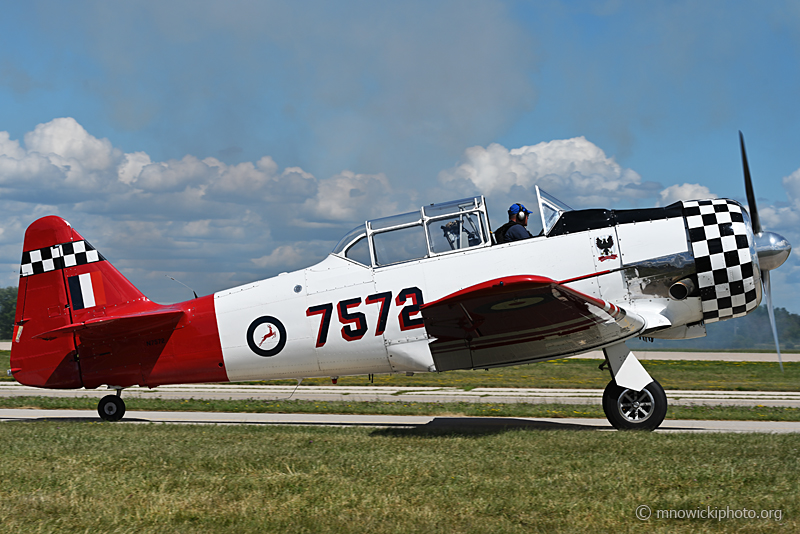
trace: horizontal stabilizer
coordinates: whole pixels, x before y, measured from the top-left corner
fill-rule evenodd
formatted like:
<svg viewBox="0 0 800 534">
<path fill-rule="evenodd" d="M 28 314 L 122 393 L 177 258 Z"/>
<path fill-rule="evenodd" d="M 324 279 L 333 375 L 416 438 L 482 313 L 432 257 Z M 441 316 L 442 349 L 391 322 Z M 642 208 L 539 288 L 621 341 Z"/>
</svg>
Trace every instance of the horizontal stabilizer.
<svg viewBox="0 0 800 534">
<path fill-rule="evenodd" d="M 82 322 L 69 324 L 37 335 L 33 337 L 48 340 L 79 333 L 82 337 L 98 337 L 131 334 L 163 327 L 171 323 L 176 324 L 184 314 L 183 310 L 168 309 L 166 310 L 153 310 L 124 315 L 93 318 Z"/>
</svg>

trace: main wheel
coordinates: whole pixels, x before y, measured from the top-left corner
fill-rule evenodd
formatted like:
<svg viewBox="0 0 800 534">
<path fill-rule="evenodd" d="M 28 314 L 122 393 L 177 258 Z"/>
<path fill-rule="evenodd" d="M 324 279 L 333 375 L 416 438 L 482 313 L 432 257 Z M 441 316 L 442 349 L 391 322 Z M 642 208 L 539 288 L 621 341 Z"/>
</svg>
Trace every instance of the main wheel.
<svg viewBox="0 0 800 534">
<path fill-rule="evenodd" d="M 667 407 L 667 400 L 665 392 L 659 383 L 655 380 L 649 384 L 641 391 L 624 388 L 619 386 L 612 380 L 605 389 L 603 396 L 603 407 L 606 417 L 613 427 L 619 430 L 644 430 L 651 431 L 659 427 L 666 415 Z"/>
<path fill-rule="evenodd" d="M 101 399 L 98 405 L 98 413 L 101 418 L 106 421 L 119 421 L 124 415 L 126 410 L 124 401 L 118 395 L 107 395 Z"/>
</svg>

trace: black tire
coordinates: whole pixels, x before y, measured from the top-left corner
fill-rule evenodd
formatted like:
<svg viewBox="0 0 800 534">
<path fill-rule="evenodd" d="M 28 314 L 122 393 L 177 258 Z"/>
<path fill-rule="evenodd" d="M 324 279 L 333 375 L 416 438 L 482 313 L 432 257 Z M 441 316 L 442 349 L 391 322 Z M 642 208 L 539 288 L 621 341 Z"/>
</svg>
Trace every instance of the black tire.
<svg viewBox="0 0 800 534">
<path fill-rule="evenodd" d="M 124 416 L 126 409 L 124 401 L 118 395 L 107 395 L 100 400 L 98 404 L 98 413 L 101 418 L 106 421 L 119 421 Z"/>
<path fill-rule="evenodd" d="M 614 380 L 607 385 L 603 394 L 603 409 L 608 420 L 613 427 L 619 430 L 639 430 L 652 431 L 659 427 L 666 415 L 667 409 L 667 397 L 661 385 L 655 379 L 641 391 L 636 391 L 618 386 Z"/>
</svg>

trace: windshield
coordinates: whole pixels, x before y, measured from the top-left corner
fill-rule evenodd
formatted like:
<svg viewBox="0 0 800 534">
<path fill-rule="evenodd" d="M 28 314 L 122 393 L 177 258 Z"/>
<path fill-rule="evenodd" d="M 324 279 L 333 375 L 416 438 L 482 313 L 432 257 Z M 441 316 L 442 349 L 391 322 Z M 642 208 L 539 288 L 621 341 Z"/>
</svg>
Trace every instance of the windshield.
<svg viewBox="0 0 800 534">
<path fill-rule="evenodd" d="M 345 248 L 359 237 L 366 234 L 365 225 L 361 224 L 350 231 L 340 240 L 334 248 L 332 252 L 335 254 L 341 254 Z"/>
<path fill-rule="evenodd" d="M 536 188 L 539 204 L 539 209 L 544 235 L 548 235 L 550 231 L 555 225 L 562 213 L 568 211 L 572 211 L 572 208 L 551 195 L 540 189 L 537 184 Z"/>
</svg>

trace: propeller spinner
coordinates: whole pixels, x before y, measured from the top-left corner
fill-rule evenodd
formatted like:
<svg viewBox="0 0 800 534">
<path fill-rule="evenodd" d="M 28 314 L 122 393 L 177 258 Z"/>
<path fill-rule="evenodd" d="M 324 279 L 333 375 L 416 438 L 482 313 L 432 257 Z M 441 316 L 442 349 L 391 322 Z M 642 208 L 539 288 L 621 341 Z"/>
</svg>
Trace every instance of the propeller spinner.
<svg viewBox="0 0 800 534">
<path fill-rule="evenodd" d="M 744 142 L 743 135 L 741 131 L 739 133 L 748 207 L 753 232 L 755 236 L 755 245 L 760 267 L 762 284 L 767 303 L 767 309 L 771 325 L 781 371 L 783 371 L 782 361 L 771 296 L 770 271 L 777 268 L 785 262 L 791 251 L 791 246 L 787 239 L 777 233 L 763 231 L 760 224 Z"/>
</svg>

